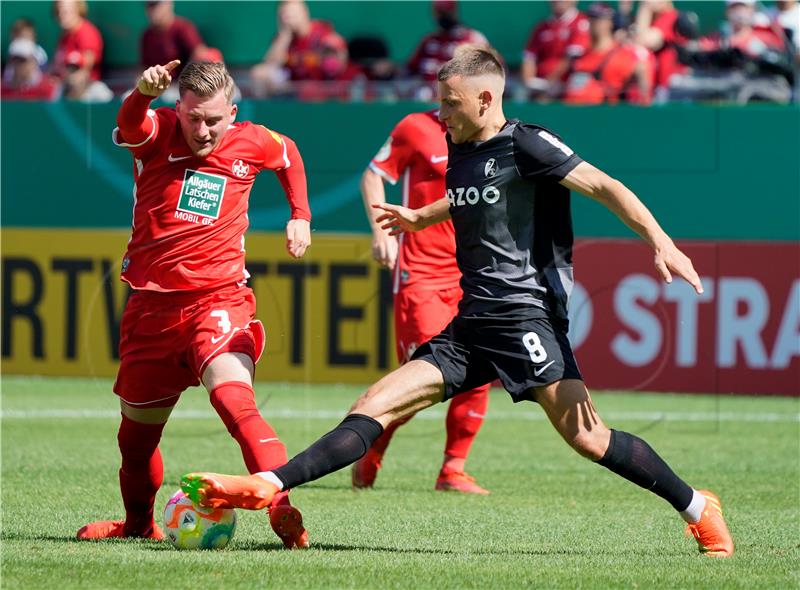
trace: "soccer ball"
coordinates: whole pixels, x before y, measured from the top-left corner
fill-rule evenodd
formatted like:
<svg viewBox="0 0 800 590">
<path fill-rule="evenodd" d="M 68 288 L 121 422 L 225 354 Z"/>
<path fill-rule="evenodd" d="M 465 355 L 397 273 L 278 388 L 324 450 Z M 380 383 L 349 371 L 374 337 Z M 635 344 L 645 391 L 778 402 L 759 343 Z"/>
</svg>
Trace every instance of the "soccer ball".
<svg viewBox="0 0 800 590">
<path fill-rule="evenodd" d="M 194 505 L 182 490 L 178 490 L 168 501 L 164 511 L 163 520 L 165 533 L 170 542 L 178 549 L 221 549 L 225 547 L 233 536 L 236 526 L 236 517 L 234 509 L 211 509 Z"/>
</svg>

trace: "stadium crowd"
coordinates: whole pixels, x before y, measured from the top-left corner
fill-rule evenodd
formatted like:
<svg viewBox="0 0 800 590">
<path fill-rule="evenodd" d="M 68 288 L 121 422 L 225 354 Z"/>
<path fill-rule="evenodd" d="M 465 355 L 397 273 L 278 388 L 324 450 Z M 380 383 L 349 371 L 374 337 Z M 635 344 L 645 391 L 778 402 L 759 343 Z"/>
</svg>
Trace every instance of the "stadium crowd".
<svg viewBox="0 0 800 590">
<path fill-rule="evenodd" d="M 580 10 L 576 0 L 551 0 L 549 17 L 533 26 L 518 71 L 509 71 L 507 94 L 512 100 L 559 101 L 576 104 L 628 103 L 645 105 L 673 100 L 720 100 L 741 103 L 757 100 L 782 103 L 800 100 L 800 3 L 796 0 L 778 0 L 765 7 L 755 0 L 727 0 L 719 3 L 721 20 L 717 32 L 702 36 L 698 16 L 667 0 L 620 0 L 613 5 L 597 1 Z M 392 62 L 386 41 L 378 36 L 359 36 L 347 39 L 337 32 L 334 23 L 313 18 L 312 9 L 302 0 L 287 0 L 277 5 L 277 30 L 259 64 L 232 70 L 241 96 L 260 98 L 283 97 L 307 101 L 416 99 L 426 101 L 435 97 L 435 74 L 461 43 L 489 46 L 492 40 L 460 20 L 459 5 L 455 0 L 435 0 L 431 3 L 436 29 L 421 39 L 406 63 Z M 87 2 L 80 0 L 55 0 L 52 11 L 61 31 L 56 47 L 44 49 L 37 41 L 35 22 L 22 17 L 11 25 L 1 93 L 4 100 L 73 100 L 104 103 L 129 92 L 140 72 L 156 63 L 224 60 L 225 47 L 208 47 L 193 22 L 176 14 L 172 0 L 153 0 L 142 3 L 149 24 L 141 34 L 138 72 L 117 72 L 103 65 L 104 39 L 88 13 Z M 178 92 L 171 91 L 162 100 L 173 101 Z"/>
</svg>

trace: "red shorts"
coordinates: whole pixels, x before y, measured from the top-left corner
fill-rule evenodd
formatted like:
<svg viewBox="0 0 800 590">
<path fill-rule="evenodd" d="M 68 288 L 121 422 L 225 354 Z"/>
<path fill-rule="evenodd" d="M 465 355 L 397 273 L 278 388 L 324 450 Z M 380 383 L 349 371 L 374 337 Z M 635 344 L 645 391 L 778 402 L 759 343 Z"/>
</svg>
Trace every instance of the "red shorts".
<svg viewBox="0 0 800 590">
<path fill-rule="evenodd" d="M 462 296 L 462 291 L 459 285 L 451 288 L 442 290 L 402 290 L 394 296 L 394 312 L 397 354 L 399 363 L 405 363 L 411 356 L 417 347 L 441 332 L 450 322 L 458 311 L 458 304 Z"/>
<path fill-rule="evenodd" d="M 224 352 L 237 352 L 247 354 L 256 363 L 265 348 L 265 331 L 260 321 L 255 320 L 255 298 L 250 288 L 233 285 L 203 294 L 184 294 L 156 293 L 139 291 L 130 296 L 121 321 L 120 354 L 120 366 L 113 390 L 124 401 L 130 405 L 140 407 L 166 407 L 174 405 L 182 392 L 189 387 L 198 385 L 204 369 L 212 359 Z"/>
</svg>

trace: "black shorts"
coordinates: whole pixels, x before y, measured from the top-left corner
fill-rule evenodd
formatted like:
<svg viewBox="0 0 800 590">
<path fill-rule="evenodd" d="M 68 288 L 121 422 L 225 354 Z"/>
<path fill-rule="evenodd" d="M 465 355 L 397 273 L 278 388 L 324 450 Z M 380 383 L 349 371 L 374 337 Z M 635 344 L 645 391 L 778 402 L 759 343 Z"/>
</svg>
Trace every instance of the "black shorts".
<svg viewBox="0 0 800 590">
<path fill-rule="evenodd" d="M 442 370 L 445 383 L 445 401 L 460 393 L 499 379 L 514 401 L 532 400 L 531 390 L 564 379 L 582 379 L 567 336 L 569 321 L 551 316 L 539 308 L 517 306 L 512 313 L 490 313 L 463 317 L 458 314 L 444 330 L 416 350 L 412 358 L 427 361 Z"/>
</svg>

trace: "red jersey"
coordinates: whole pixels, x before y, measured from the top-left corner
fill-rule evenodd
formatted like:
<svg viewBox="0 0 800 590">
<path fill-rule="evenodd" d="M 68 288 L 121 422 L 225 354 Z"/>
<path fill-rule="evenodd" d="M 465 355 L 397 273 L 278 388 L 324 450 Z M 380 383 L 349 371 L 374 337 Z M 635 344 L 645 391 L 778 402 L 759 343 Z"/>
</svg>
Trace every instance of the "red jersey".
<svg viewBox="0 0 800 590">
<path fill-rule="evenodd" d="M 329 22 L 318 20 L 312 20 L 309 33 L 302 37 L 293 37 L 288 49 L 285 66 L 289 69 L 291 80 L 315 80 L 324 79 L 323 62 L 325 53 L 328 48 L 327 42 L 334 36 L 339 37 Z"/>
<path fill-rule="evenodd" d="M 262 126 L 247 122 L 231 124 L 217 147 L 205 159 L 193 156 L 183 137 L 177 115 L 173 107 L 147 111 L 152 131 L 144 141 L 136 144 L 127 143 L 116 128 L 112 137 L 116 144 L 130 149 L 134 157 L 134 203 L 132 233 L 122 265 L 122 279 L 136 289 L 164 292 L 185 291 L 204 291 L 235 283 L 243 284 L 249 276 L 245 268 L 244 234 L 248 226 L 247 212 L 250 191 L 257 174 L 262 168 L 280 172 L 294 165 L 302 170 L 303 164 L 291 140 Z M 298 202 L 292 212 L 292 218 L 310 219 L 304 185 L 287 189 L 287 194 L 293 189 Z M 149 103 L 149 98 L 134 91 L 122 108 Z"/>
<path fill-rule="evenodd" d="M 49 76 L 41 75 L 38 80 L 34 83 L 21 86 L 14 86 L 9 82 L 4 82 L 0 90 L 0 97 L 5 100 L 36 100 L 53 101 L 58 99 L 60 95 L 60 86 L 53 81 Z"/>
<path fill-rule="evenodd" d="M 155 65 L 166 64 L 175 59 L 181 60 L 181 64 L 173 72 L 173 78 L 177 78 L 184 65 L 189 62 L 197 46 L 202 45 L 203 41 L 194 24 L 187 19 L 176 16 L 171 25 L 165 29 L 150 26 L 143 32 L 140 42 L 140 48 L 141 64 L 144 69 Z"/>
<path fill-rule="evenodd" d="M 680 63 L 674 44 L 683 44 L 687 41 L 675 31 L 675 23 L 681 13 L 676 9 L 672 8 L 659 13 L 653 20 L 652 27 L 659 29 L 663 38 L 663 44 L 661 48 L 654 52 L 657 64 L 656 79 L 656 86 L 664 88 L 668 87 L 670 78 L 675 74 L 685 73 L 689 68 L 685 65 Z"/>
<path fill-rule="evenodd" d="M 744 30 L 725 38 L 718 34 L 702 38 L 700 42 L 700 47 L 707 51 L 719 49 L 724 45 L 741 50 L 747 57 L 758 58 L 767 50 L 782 51 L 786 48 L 783 39 L 771 27 L 756 27 Z"/>
<path fill-rule="evenodd" d="M 91 73 L 92 80 L 100 80 L 100 75 L 103 50 L 103 39 L 98 29 L 88 20 L 83 19 L 80 25 L 70 32 L 64 32 L 59 39 L 54 58 L 54 67 L 58 70 L 64 70 L 67 62 L 67 56 L 75 50 L 82 54 L 87 51 L 93 53 L 94 63 Z"/>
<path fill-rule="evenodd" d="M 437 118 L 437 111 L 409 114 L 398 123 L 383 146 L 370 163 L 370 168 L 393 185 L 402 177 L 402 191 L 403 205 L 410 208 L 419 208 L 444 197 L 446 193 L 445 180 L 448 152 L 445 136 L 446 128 Z M 400 236 L 399 256 L 395 268 L 394 292 L 409 289 L 439 290 L 457 286 L 461 275 L 456 263 L 454 229 L 451 221 L 446 221 L 429 227 L 419 232 L 405 233 Z"/>
<path fill-rule="evenodd" d="M 647 65 L 648 53 L 642 48 L 634 46 L 622 46 L 615 42 L 606 50 L 591 49 L 584 55 L 573 62 L 567 82 L 564 97 L 565 102 L 580 104 L 599 104 L 604 102 L 615 103 L 624 98 L 629 98 L 631 89 L 635 85 L 634 74 L 640 62 Z M 641 102 L 647 97 L 640 97 L 640 92 L 636 92 L 637 102 Z"/>
<path fill-rule="evenodd" d="M 534 60 L 537 65 L 536 75 L 543 78 L 548 77 L 565 58 L 575 58 L 584 54 L 590 46 L 591 40 L 589 29 L 589 20 L 585 15 L 574 8 L 560 17 L 552 16 L 537 25 L 533 31 L 524 50 L 525 57 Z"/>
<path fill-rule="evenodd" d="M 488 46 L 488 42 L 485 36 L 479 31 L 462 26 L 457 26 L 449 32 L 438 31 L 424 37 L 417 47 L 407 66 L 410 73 L 421 77 L 427 81 L 435 81 L 439 70 L 446 62 L 452 59 L 455 48 L 463 44 L 472 44 L 482 46 Z"/>
</svg>

